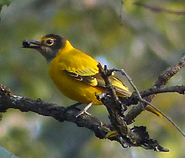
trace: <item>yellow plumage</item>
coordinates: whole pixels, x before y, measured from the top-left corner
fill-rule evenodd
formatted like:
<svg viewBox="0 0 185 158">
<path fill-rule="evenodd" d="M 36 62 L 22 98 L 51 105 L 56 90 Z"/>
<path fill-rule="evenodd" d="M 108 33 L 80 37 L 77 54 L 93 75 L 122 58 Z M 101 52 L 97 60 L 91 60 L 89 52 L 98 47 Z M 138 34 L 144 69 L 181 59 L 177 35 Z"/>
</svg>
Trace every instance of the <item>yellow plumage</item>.
<svg viewBox="0 0 185 158">
<path fill-rule="evenodd" d="M 105 83 L 101 76 L 99 72 L 98 66 L 98 62 L 90 56 L 78 50 L 71 45 L 69 41 L 58 35 L 50 34 L 42 37 L 40 41 L 27 40 L 23 42 L 23 48 L 33 48 L 39 51 L 46 59 L 49 64 L 49 73 L 51 78 L 60 91 L 66 96 L 71 99 L 83 103 L 89 104 L 91 103 L 97 105 L 102 103 L 96 99 L 95 93 L 100 94 L 106 91 Z M 131 96 L 131 93 L 125 85 L 117 78 L 113 74 L 109 77 L 111 82 L 111 83 L 115 90 L 117 95 L 123 97 L 127 97 Z M 162 115 L 147 105 L 146 110 L 154 113 L 159 116 Z"/>
<path fill-rule="evenodd" d="M 97 66 L 99 63 L 91 57 L 80 51 L 71 46 L 71 45 L 68 40 L 66 43 L 65 47 L 60 50 L 52 61 L 49 67 L 49 72 L 50 76 L 58 88 L 64 95 L 73 100 L 75 100 L 81 103 L 85 103 L 87 104 L 91 102 L 93 102 L 93 104 L 102 104 L 101 102 L 96 99 L 95 93 L 100 94 L 105 91 L 105 85 L 101 84 L 104 86 L 98 86 L 99 81 L 98 80 L 95 75 L 99 74 L 99 70 Z M 121 87 L 125 93 L 126 91 L 128 96 L 132 95 L 131 94 L 128 90 L 119 80 L 115 78 L 113 81 L 114 81 L 114 85 L 118 85 L 120 89 Z M 104 82 L 102 78 L 101 77 L 101 82 Z M 100 77 L 99 75 L 99 79 L 100 81 Z M 124 95 L 118 94 L 122 96 Z"/>
</svg>

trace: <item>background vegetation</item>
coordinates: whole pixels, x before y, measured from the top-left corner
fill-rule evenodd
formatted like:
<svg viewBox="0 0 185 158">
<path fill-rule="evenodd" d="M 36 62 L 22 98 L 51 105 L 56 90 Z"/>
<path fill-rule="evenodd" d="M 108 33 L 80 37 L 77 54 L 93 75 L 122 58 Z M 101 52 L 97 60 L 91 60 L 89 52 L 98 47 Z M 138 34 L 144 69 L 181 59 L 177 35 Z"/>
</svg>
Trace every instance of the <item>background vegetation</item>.
<svg viewBox="0 0 185 158">
<path fill-rule="evenodd" d="M 124 68 L 140 91 L 150 87 L 154 83 L 161 72 L 178 61 L 184 52 L 185 30 L 185 16 L 151 11 L 135 5 L 133 5 L 134 0 L 125 0 L 123 8 L 120 0 L 61 0 L 63 1 L 55 0 L 14 0 L 9 7 L 4 6 L 1 12 L 0 31 L 1 42 L 0 43 L 0 83 L 7 86 L 16 94 L 36 99 L 39 98 L 46 101 L 61 104 L 59 105 L 68 106 L 75 103 L 62 95 L 51 81 L 48 75 L 48 66 L 44 58 L 40 54 L 35 51 L 21 48 L 22 40 L 26 39 L 38 39 L 44 35 L 50 33 L 58 34 L 70 40 L 75 47 L 91 55 L 103 64 L 108 64 L 109 67 Z M 170 149 L 170 153 L 162 153 L 136 148 L 123 149 L 118 143 L 105 140 L 100 140 L 95 137 L 92 132 L 86 129 L 77 127 L 71 123 L 59 123 L 52 118 L 40 116 L 34 113 L 24 113 L 14 110 L 10 110 L 3 115 L 3 119 L 0 123 L 0 145 L 20 157 L 33 158 L 62 158 L 66 157 L 71 158 L 98 158 L 102 157 L 111 158 L 143 157 L 160 158 L 182 158 L 185 154 L 185 140 L 172 125 L 163 118 L 159 118 L 152 114 L 144 111 L 136 120 L 135 125 L 145 125 L 150 133 L 151 137 L 158 140 L 161 145 Z M 159 94 L 152 103 L 169 116 L 185 131 L 184 119 L 185 120 L 184 95 L 168 94 Z M 185 11 L 185 2 L 181 0 L 165 0 L 161 1 L 141 0 L 139 2 L 168 9 L 179 11 Z M 107 113 L 104 106 L 93 106 L 89 112 L 101 119 L 108 122 Z M 175 77 L 170 80 L 169 85 L 180 85 L 185 84 L 183 77 L 185 72 L 181 70 Z M 120 27 L 120 12 L 122 7 L 122 12 L 123 25 Z M 125 83 L 129 86 L 128 82 L 123 77 L 118 75 Z"/>
</svg>

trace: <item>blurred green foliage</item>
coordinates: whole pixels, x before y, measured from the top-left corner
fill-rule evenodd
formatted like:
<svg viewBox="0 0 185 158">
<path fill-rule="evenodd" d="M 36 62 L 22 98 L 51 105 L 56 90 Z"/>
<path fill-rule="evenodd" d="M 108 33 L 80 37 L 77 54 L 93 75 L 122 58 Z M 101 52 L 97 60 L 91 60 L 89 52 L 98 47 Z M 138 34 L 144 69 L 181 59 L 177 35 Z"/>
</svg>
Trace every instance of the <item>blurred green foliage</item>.
<svg viewBox="0 0 185 158">
<path fill-rule="evenodd" d="M 16 0 L 11 3 L 9 7 L 4 6 L 1 12 L 0 31 L 1 42 L 0 43 L 0 82 L 8 87 L 16 94 L 36 99 L 39 98 L 49 102 L 57 103 L 64 106 L 68 106 L 74 102 L 63 96 L 57 89 L 48 76 L 47 64 L 44 58 L 36 51 L 21 48 L 22 39 L 38 39 L 46 34 L 53 33 L 58 34 L 70 40 L 75 47 L 85 52 L 98 59 L 99 62 L 106 63 L 111 67 L 124 68 L 140 91 L 150 87 L 154 83 L 161 72 L 178 61 L 184 52 L 185 30 L 185 16 L 181 15 L 176 15 L 159 12 L 153 12 L 133 4 L 134 0 L 124 0 L 123 8 L 120 1 L 104 0 L 65 0 L 61 1 L 45 0 L 36 0 L 28 1 Z M 105 140 L 100 140 L 95 137 L 92 132 L 86 129 L 77 127 L 73 124 L 68 122 L 60 123 L 51 118 L 40 116 L 34 113 L 23 113 L 16 110 L 10 110 L 4 114 L 3 120 L 0 123 L 0 145 L 20 157 L 33 158 L 86 158 L 97 158 L 104 157 L 108 158 L 117 157 L 139 157 L 162 158 L 181 158 L 185 156 L 184 146 L 185 140 L 171 124 L 163 118 L 159 118 L 147 112 L 143 112 L 136 120 L 135 125 L 146 125 L 152 138 L 157 139 L 161 145 L 170 149 L 170 153 L 160 153 L 137 148 L 123 149 L 118 143 Z M 184 118 L 185 120 L 184 96 L 176 94 L 168 94 L 157 95 L 152 103 L 169 116 L 185 131 Z M 178 11 L 185 11 L 185 2 L 181 0 L 160 1 L 144 0 L 138 1 L 150 5 Z M 89 112 L 108 123 L 107 113 L 104 107 L 93 106 Z M 180 85 L 185 84 L 183 77 L 185 74 L 184 69 L 169 81 L 168 85 Z M 120 12 L 122 6 L 122 11 L 123 25 L 120 27 Z M 117 74 L 129 87 L 133 91 L 123 76 Z"/>
<path fill-rule="evenodd" d="M 1 11 L 2 7 L 6 5 L 7 6 L 9 6 L 12 1 L 13 0 L 0 0 L 0 9 Z"/>
</svg>

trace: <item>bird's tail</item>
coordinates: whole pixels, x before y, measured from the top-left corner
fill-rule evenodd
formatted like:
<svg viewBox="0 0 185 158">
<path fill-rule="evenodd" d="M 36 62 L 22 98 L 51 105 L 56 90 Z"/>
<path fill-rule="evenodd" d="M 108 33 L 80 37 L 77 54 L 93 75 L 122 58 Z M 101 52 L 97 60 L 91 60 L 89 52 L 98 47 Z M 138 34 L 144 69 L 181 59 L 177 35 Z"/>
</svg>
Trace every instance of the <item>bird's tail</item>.
<svg viewBox="0 0 185 158">
<path fill-rule="evenodd" d="M 160 113 L 160 112 L 156 110 L 152 107 L 148 105 L 146 106 L 146 110 L 155 114 L 160 117 L 164 116 Z"/>
</svg>

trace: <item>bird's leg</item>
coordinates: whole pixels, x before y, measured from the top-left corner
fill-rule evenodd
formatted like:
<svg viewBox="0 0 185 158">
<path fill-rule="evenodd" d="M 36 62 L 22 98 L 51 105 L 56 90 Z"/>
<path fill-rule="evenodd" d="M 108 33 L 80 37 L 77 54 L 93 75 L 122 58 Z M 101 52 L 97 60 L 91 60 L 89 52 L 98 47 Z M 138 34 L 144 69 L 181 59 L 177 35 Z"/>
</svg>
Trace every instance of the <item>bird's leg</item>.
<svg viewBox="0 0 185 158">
<path fill-rule="evenodd" d="M 90 115 L 92 115 L 86 111 L 91 107 L 93 103 L 92 102 L 88 104 L 83 110 L 84 111 L 82 111 L 75 117 L 79 117 L 81 115 L 85 113 L 85 114 Z"/>
</svg>

